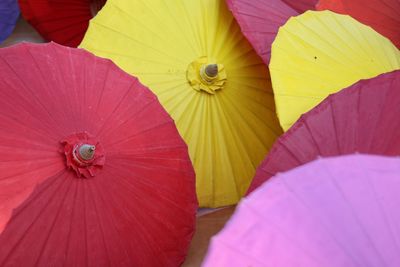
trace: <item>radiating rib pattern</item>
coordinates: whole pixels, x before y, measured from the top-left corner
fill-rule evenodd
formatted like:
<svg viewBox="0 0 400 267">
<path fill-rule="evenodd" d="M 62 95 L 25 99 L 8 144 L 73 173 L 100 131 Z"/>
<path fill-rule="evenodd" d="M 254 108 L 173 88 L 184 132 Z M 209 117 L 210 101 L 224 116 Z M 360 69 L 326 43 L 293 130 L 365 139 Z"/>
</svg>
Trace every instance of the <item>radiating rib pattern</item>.
<svg viewBox="0 0 400 267">
<path fill-rule="evenodd" d="M 54 44 L 37 45 L 26 43 L 0 50 L 0 187 L 0 266 L 176 266 L 182 263 L 193 234 L 197 204 L 195 193 L 195 179 L 186 144 L 179 135 L 174 123 L 153 94 L 135 78 L 123 72 L 109 60 L 102 59 L 80 49 L 72 49 Z M 67 169 L 60 141 L 69 135 L 86 131 L 98 139 L 105 151 L 105 164 L 93 178 L 78 178 L 75 172 Z"/>
<path fill-rule="evenodd" d="M 399 265 L 400 216 L 396 210 L 400 202 L 400 159 L 394 158 L 359 154 L 339 157 L 320 159 L 274 177 L 241 202 L 230 220 L 219 234 L 213 237 L 208 253 L 202 267 L 220 266 L 289 267 L 293 266 L 308 267 L 336 267 L 340 266 L 353 267 L 367 266 L 376 267 L 395 267 Z"/>
<path fill-rule="evenodd" d="M 331 95 L 316 107 L 302 116 L 290 129 L 277 140 L 270 152 L 258 169 L 249 190 L 251 192 L 275 174 L 286 171 L 316 159 L 321 156 L 331 156 L 349 154 L 358 152 L 362 153 L 394 156 L 400 154 L 400 123 L 398 119 L 400 115 L 400 69 L 368 80 L 362 80 L 351 86 L 335 94 Z"/>
<path fill-rule="evenodd" d="M 100 56 L 110 58 L 126 71 L 135 75 L 157 95 L 160 101 L 176 122 L 179 131 L 188 145 L 197 176 L 197 194 L 201 206 L 217 207 L 236 203 L 247 189 L 255 168 L 281 131 L 276 119 L 273 98 L 268 71 L 242 34 L 238 26 L 222 0 L 176 1 L 158 0 L 149 2 L 141 0 L 129 1 L 111 0 L 91 23 L 87 34 L 80 46 Z M 203 56 L 211 58 L 224 65 L 227 76 L 227 80 L 223 88 L 212 95 L 194 90 L 187 81 L 186 74 L 189 64 Z"/>
<path fill-rule="evenodd" d="M 329 11 L 309 11 L 301 15 L 290 19 L 280 30 L 272 46 L 272 57 L 270 65 L 270 69 L 278 116 L 282 127 L 286 130 L 304 113 L 311 109 L 327 96 L 360 80 L 374 77 L 380 74 L 392 71 L 400 68 L 400 51 L 387 39 L 380 35 L 370 28 L 345 15 L 339 15 Z"/>
</svg>

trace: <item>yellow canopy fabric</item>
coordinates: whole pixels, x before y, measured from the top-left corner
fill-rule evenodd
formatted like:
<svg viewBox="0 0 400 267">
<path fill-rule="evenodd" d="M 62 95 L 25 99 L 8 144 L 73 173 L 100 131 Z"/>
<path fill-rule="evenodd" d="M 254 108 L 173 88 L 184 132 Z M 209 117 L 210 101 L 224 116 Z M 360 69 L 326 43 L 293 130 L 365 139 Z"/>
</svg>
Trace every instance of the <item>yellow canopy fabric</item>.
<svg viewBox="0 0 400 267">
<path fill-rule="evenodd" d="M 156 94 L 166 109 L 174 119 L 180 133 L 188 145 L 196 173 L 198 198 L 201 207 L 218 207 L 236 203 L 246 191 L 257 167 L 278 135 L 282 132 L 275 114 L 274 101 L 268 71 L 242 34 L 223 0 L 197 0 L 193 1 L 177 0 L 154 0 L 150 1 L 128 0 L 108 0 L 106 5 L 91 22 L 81 46 L 99 56 L 110 58 L 126 71 L 136 76 Z"/>
<path fill-rule="evenodd" d="M 271 61 L 269 65 L 275 97 L 277 111 L 281 126 L 285 131 L 304 113 L 312 108 L 329 95 L 351 85 L 361 79 L 367 79 L 400 68 L 400 51 L 387 39 L 376 32 L 371 28 L 360 23 L 348 16 L 334 13 L 330 11 L 309 11 L 301 15 L 291 18 L 285 25 L 281 27 L 275 40 L 272 45 Z"/>
</svg>

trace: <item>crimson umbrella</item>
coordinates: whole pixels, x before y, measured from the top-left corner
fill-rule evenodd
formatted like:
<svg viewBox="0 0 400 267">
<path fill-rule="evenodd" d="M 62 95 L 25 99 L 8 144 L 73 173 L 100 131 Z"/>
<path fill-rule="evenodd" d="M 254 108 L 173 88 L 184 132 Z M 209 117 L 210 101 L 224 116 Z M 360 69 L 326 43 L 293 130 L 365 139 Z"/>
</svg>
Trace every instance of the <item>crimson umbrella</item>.
<svg viewBox="0 0 400 267">
<path fill-rule="evenodd" d="M 73 47 L 77 47 L 79 45 L 85 34 L 89 24 L 89 20 L 99 11 L 106 2 L 106 0 L 31 0 L 18 0 L 21 10 L 23 16 L 46 40 Z"/>
<path fill-rule="evenodd" d="M 362 80 L 351 86 L 327 98 L 316 107 L 302 116 L 289 130 L 278 139 L 263 162 L 258 168 L 249 190 L 251 192 L 272 176 L 279 172 L 283 172 L 313 160 L 319 156 L 329 156 L 347 154 L 357 152 L 386 155 L 400 155 L 400 69 L 368 80 Z"/>
<path fill-rule="evenodd" d="M 315 0 L 251 0 L 226 0 L 229 7 L 240 26 L 243 33 L 266 64 L 269 64 L 271 53 L 271 45 L 275 38 L 280 26 L 284 25 L 289 18 L 297 15 L 309 9 L 313 9 L 317 1 Z"/>
<path fill-rule="evenodd" d="M 12 32 L 19 16 L 19 8 L 17 2 L 14 0 L 1 0 L 0 3 L 0 43 L 4 41 Z"/>
<path fill-rule="evenodd" d="M 161 106 L 155 95 L 135 78 L 123 72 L 109 60 L 99 58 L 83 50 L 64 47 L 53 43 L 39 45 L 26 43 L 0 50 L 0 177 L 0 266 L 177 266 L 182 263 L 194 231 L 196 205 L 194 172 L 188 155 L 187 146 L 179 135 L 172 119 Z"/>
<path fill-rule="evenodd" d="M 317 6 L 317 10 L 323 10 L 328 9 L 338 13 L 350 15 L 362 23 L 372 27 L 376 31 L 390 39 L 399 49 L 400 47 L 400 0 L 367 0 L 369 1 L 361 0 L 320 0 Z"/>
<path fill-rule="evenodd" d="M 400 202 L 400 158 L 365 155 L 350 155 L 314 161 L 273 178 L 241 202 L 232 218 L 218 235 L 213 237 L 203 267 L 225 266 L 234 267 L 250 266 L 255 267 L 382 267 L 400 267 L 399 241 L 400 237 L 400 213 L 398 209 Z"/>
</svg>

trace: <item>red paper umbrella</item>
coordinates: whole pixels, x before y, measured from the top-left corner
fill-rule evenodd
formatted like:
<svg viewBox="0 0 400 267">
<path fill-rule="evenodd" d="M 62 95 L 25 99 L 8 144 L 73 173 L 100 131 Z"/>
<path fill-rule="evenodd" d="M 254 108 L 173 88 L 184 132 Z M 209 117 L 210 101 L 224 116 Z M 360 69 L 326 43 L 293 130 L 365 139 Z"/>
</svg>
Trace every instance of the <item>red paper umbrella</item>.
<svg viewBox="0 0 400 267">
<path fill-rule="evenodd" d="M 89 21 L 102 7 L 105 4 L 106 0 L 18 0 L 23 17 L 48 41 L 54 41 L 61 44 L 73 47 L 77 47 L 81 42 L 88 27 Z"/>
<path fill-rule="evenodd" d="M 327 98 L 316 107 L 304 115 L 283 135 L 276 142 L 268 155 L 258 169 L 249 190 L 251 192 L 276 173 L 286 171 L 313 160 L 319 156 L 330 156 L 354 153 L 355 152 L 384 155 L 400 155 L 400 70 L 378 76 L 369 80 L 363 80 Z"/>
<path fill-rule="evenodd" d="M 194 230 L 196 207 L 194 171 L 190 162 L 186 145 L 179 135 L 173 121 L 159 103 L 154 94 L 132 77 L 122 71 L 109 60 L 98 58 L 83 50 L 64 47 L 52 43 L 44 45 L 23 44 L 0 50 L 0 168 L 0 266 L 176 266 L 182 263 Z"/>
<path fill-rule="evenodd" d="M 338 13 L 347 14 L 353 17 L 362 23 L 372 27 L 376 31 L 390 39 L 399 49 L 400 47 L 400 0 L 345 0 L 347 1 L 339 0 L 320 0 L 317 6 L 318 11 L 328 9 Z"/>
<path fill-rule="evenodd" d="M 240 26 L 243 33 L 266 64 L 269 64 L 271 53 L 271 45 L 275 38 L 280 26 L 284 25 L 287 20 L 292 16 L 298 15 L 304 11 L 313 7 L 316 1 L 317 0 L 304 0 L 302 1 L 290 0 L 226 0 L 229 7 Z"/>
</svg>

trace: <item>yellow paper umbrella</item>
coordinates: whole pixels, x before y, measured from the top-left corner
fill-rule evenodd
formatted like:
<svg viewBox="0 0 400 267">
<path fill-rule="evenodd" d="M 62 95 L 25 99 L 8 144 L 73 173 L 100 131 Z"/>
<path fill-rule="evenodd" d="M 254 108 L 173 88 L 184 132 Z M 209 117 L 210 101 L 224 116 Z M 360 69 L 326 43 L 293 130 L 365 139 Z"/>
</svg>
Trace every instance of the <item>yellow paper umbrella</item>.
<svg viewBox="0 0 400 267">
<path fill-rule="evenodd" d="M 246 191 L 257 166 L 281 131 L 274 109 L 274 101 L 268 71 L 242 34 L 223 0 L 197 0 L 193 1 L 177 0 L 154 0 L 150 1 L 134 0 L 108 0 L 107 4 L 91 22 L 81 46 L 99 56 L 110 58 L 126 71 L 138 77 L 141 81 L 157 94 L 161 102 L 174 119 L 181 134 L 188 145 L 190 154 L 196 171 L 198 199 L 202 207 L 216 207 L 236 203 Z"/>
<path fill-rule="evenodd" d="M 281 27 L 272 46 L 270 69 L 278 116 L 282 127 L 286 130 L 304 113 L 312 108 L 330 94 L 349 86 L 361 79 L 371 78 L 383 73 L 400 68 L 400 51 L 387 39 L 376 32 L 371 28 L 360 23 L 348 16 L 338 14 L 328 11 L 317 12 L 312 10 L 301 15 L 290 19 L 285 25 Z"/>
</svg>

